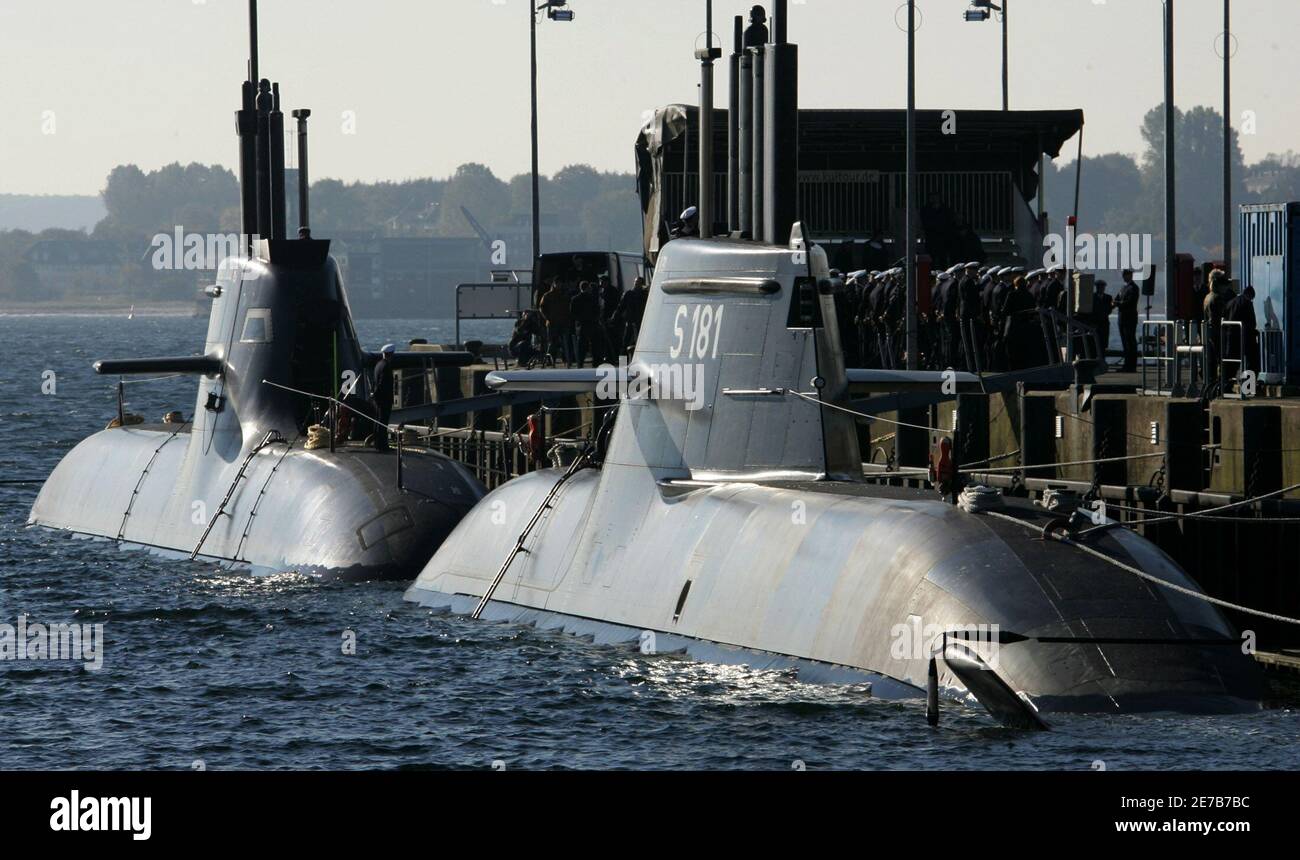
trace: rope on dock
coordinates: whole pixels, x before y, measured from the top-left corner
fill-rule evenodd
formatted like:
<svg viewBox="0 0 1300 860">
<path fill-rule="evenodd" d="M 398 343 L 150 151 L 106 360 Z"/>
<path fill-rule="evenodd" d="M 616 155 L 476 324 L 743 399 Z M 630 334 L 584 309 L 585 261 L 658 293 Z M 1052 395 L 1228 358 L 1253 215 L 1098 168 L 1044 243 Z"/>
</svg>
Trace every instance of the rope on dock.
<svg viewBox="0 0 1300 860">
<path fill-rule="evenodd" d="M 1016 456 L 1021 453 L 1021 448 L 1014 451 L 965 464 L 958 467 L 959 471 L 967 470 L 978 465 L 996 462 Z"/>
<path fill-rule="evenodd" d="M 1098 550 L 1058 534 L 1052 534 L 1053 539 L 1083 551 L 1120 569 L 1158 585 L 1223 608 L 1274 621 L 1300 626 L 1300 619 L 1290 617 L 1232 603 L 1162 579 L 1118 560 Z M 987 510 L 985 515 L 1012 522 L 1020 525 L 1035 532 L 1042 532 L 1040 527 L 1016 517 Z"/>
<path fill-rule="evenodd" d="M 1039 463 L 1005 467 L 983 468 L 972 470 L 960 469 L 961 472 L 983 474 L 1001 472 L 1012 472 L 1043 468 L 1089 465 L 1136 460 L 1166 456 L 1163 451 L 1142 454 L 1105 458 L 1038 464 Z"/>
</svg>

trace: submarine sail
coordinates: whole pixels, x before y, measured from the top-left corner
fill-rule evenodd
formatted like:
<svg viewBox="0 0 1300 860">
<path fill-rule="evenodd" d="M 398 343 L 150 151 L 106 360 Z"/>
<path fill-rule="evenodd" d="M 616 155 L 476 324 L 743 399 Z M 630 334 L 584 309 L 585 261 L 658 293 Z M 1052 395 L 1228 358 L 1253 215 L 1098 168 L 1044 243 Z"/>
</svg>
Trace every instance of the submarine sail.
<svg viewBox="0 0 1300 860">
<path fill-rule="evenodd" d="M 1260 707 L 1262 676 L 1229 623 L 1170 558 L 1135 532 L 1112 528 L 1088 537 L 1087 549 L 1042 537 L 1056 515 L 1019 500 L 996 496 L 995 507 L 952 505 L 934 492 L 877 485 L 864 480 L 855 419 L 846 406 L 850 369 L 845 367 L 826 255 L 804 239 L 776 166 L 768 171 L 764 208 L 739 221 L 756 225 L 754 235 L 673 238 L 660 248 L 629 375 L 647 383 L 618 400 L 613 430 L 599 463 L 567 473 L 547 469 L 506 482 L 461 522 L 406 592 L 407 599 L 427 606 L 591 634 L 598 643 L 640 643 L 713 661 L 797 669 L 805 680 L 869 680 L 877 697 L 923 697 L 928 688 L 981 703 L 1004 724 L 1037 728 L 1050 712 L 1235 712 Z M 779 44 L 755 55 L 769 63 L 766 91 L 785 94 L 766 125 L 769 134 L 792 123 L 791 52 Z M 491 373 L 488 384 L 506 391 L 584 384 L 549 371 Z M 776 40 L 785 38 L 785 4 L 777 2 Z"/>
<path fill-rule="evenodd" d="M 103 360 L 94 365 L 100 374 L 192 373 L 199 380 L 192 418 L 178 422 L 113 426 L 82 441 L 56 466 L 33 505 L 28 523 L 221 562 L 275 571 L 292 570 L 328 579 L 410 578 L 485 490 L 466 468 L 439 453 L 388 448 L 387 429 L 377 418 L 376 366 L 382 357 L 364 350 L 356 334 L 343 282 L 327 241 L 311 238 L 305 206 L 298 238 L 286 239 L 282 116 L 277 85 L 256 78 L 256 37 L 237 119 L 240 150 L 241 217 L 245 254 L 222 261 L 216 283 L 206 289 L 212 305 L 203 353 L 194 356 Z M 409 363 L 465 365 L 471 360 L 465 353 L 393 353 L 382 356 L 384 373 Z M 309 113 L 298 112 L 300 130 Z"/>
</svg>

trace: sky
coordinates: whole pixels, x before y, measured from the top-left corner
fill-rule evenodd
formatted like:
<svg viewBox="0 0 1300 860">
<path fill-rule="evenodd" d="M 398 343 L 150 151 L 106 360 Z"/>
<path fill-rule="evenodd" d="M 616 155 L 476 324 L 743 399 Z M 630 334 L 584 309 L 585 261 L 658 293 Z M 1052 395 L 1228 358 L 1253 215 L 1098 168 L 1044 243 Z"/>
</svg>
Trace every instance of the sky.
<svg viewBox="0 0 1300 860">
<path fill-rule="evenodd" d="M 529 170 L 528 0 L 261 0 L 261 74 L 281 83 L 284 109 L 310 107 L 312 177 L 372 181 L 448 175 L 462 162 L 483 162 L 503 179 Z M 236 165 L 234 118 L 247 59 L 247 0 L 0 0 L 0 193 L 98 194 L 111 167 L 129 162 L 150 170 L 175 161 Z M 540 170 L 547 175 L 572 162 L 612 171 L 633 171 L 633 143 L 646 111 L 667 103 L 696 101 L 699 68 L 692 51 L 704 35 L 704 0 L 569 0 L 574 22 L 539 21 Z M 1086 118 L 1085 153 L 1141 152 L 1141 116 L 1162 100 L 1161 0 L 1008 0 L 1012 109 L 1084 109 Z M 903 108 L 906 98 L 906 40 L 899 0 L 790 0 L 789 38 L 800 46 L 800 99 L 802 107 Z M 1233 114 L 1247 162 L 1300 146 L 1300 115 L 1287 88 L 1300 76 L 1300 55 L 1286 38 L 1300 32 L 1300 1 L 1238 0 L 1234 7 Z M 1000 108 L 1000 25 L 962 21 L 967 0 L 918 0 L 922 22 L 917 37 L 918 107 L 958 110 Z M 1215 47 L 1223 26 L 1221 0 L 1176 0 L 1176 105 L 1221 105 L 1222 64 Z M 731 18 L 750 3 L 715 1 L 715 23 L 729 51 Z M 717 99 L 724 105 L 726 74 L 721 66 Z"/>
</svg>

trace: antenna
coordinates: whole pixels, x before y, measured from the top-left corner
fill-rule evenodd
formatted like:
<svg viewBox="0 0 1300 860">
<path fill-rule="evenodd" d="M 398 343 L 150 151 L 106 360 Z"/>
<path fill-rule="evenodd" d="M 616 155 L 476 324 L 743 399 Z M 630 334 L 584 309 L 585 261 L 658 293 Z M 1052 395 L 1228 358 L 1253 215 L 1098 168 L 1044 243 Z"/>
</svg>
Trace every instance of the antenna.
<svg viewBox="0 0 1300 860">
<path fill-rule="evenodd" d="M 248 64 L 248 80 L 256 84 L 260 80 L 258 74 L 258 25 L 257 0 L 249 0 L 250 57 Z"/>
<path fill-rule="evenodd" d="M 256 111 L 257 71 L 258 67 L 257 8 L 256 0 L 249 0 L 250 55 L 248 63 L 248 78 L 241 86 L 241 105 L 236 115 L 237 134 L 239 141 L 239 171 L 241 214 L 241 231 L 240 246 L 244 256 L 252 256 L 251 240 L 259 232 L 256 166 L 257 160 L 257 120 Z"/>
<path fill-rule="evenodd" d="M 712 0 L 706 0 L 706 26 L 704 47 L 695 53 L 701 64 L 701 77 L 698 130 L 699 170 L 698 218 L 700 238 L 707 238 L 712 235 L 715 218 L 714 201 L 713 149 L 714 145 L 713 118 L 713 60 L 721 55 L 721 49 L 712 46 Z"/>
</svg>

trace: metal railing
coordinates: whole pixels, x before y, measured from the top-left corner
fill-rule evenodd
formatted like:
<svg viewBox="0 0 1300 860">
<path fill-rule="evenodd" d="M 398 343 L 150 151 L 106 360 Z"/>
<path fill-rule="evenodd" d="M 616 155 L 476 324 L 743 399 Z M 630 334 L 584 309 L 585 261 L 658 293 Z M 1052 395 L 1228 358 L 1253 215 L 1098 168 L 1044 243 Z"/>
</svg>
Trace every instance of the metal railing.
<svg viewBox="0 0 1300 860">
<path fill-rule="evenodd" d="M 1281 384 L 1285 382 L 1287 373 L 1285 328 L 1267 328 L 1259 331 L 1260 343 L 1260 370 L 1259 381 L 1266 384 Z"/>
<path fill-rule="evenodd" d="M 1178 331 L 1174 321 L 1166 320 L 1144 320 L 1142 324 L 1142 348 L 1140 356 L 1141 378 L 1141 389 L 1143 393 L 1155 395 L 1171 395 L 1178 385 L 1181 375 Z"/>
<path fill-rule="evenodd" d="M 1057 365 L 1066 363 L 1068 339 L 1072 337 L 1076 342 L 1075 358 L 1083 360 L 1095 360 L 1104 354 L 1099 349 L 1096 329 L 1092 326 L 1067 316 L 1052 308 L 1037 308 L 1043 335 L 1045 348 L 1051 364 Z"/>
</svg>

